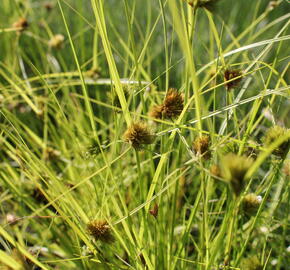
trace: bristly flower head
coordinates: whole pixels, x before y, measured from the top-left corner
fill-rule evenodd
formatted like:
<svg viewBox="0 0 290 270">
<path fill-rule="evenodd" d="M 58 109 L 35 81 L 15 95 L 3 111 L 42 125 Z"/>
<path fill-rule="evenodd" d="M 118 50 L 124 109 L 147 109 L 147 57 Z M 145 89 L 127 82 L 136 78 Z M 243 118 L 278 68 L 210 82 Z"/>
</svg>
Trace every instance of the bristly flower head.
<svg viewBox="0 0 290 270">
<path fill-rule="evenodd" d="M 273 143 L 274 142 L 281 137 L 286 135 L 290 130 L 280 126 L 273 126 L 268 130 L 266 135 L 264 138 L 264 143 L 266 147 Z M 284 142 L 273 151 L 273 155 L 274 154 L 282 158 L 287 155 L 290 145 L 290 141 L 288 138 L 288 140 Z"/>
<path fill-rule="evenodd" d="M 94 237 L 95 240 L 99 240 L 105 243 L 110 243 L 114 241 L 114 238 L 111 232 L 111 229 L 107 221 L 103 220 L 92 220 L 94 221 L 90 221 L 87 225 L 87 230 L 90 235 Z"/>
<path fill-rule="evenodd" d="M 225 83 L 227 90 L 231 90 L 232 88 L 236 88 L 240 83 L 242 79 L 242 75 L 243 75 L 242 71 L 241 71 L 237 69 L 234 70 L 226 69 L 224 73 L 224 77 Z"/>
<path fill-rule="evenodd" d="M 223 164 L 222 170 L 223 170 L 222 174 L 223 178 L 229 182 L 236 196 L 239 196 L 243 189 L 245 184 L 245 177 L 247 172 L 252 165 L 253 163 L 253 159 L 245 156 L 239 156 L 235 154 L 232 153 L 225 155 L 222 161 L 222 166 Z"/>
<path fill-rule="evenodd" d="M 251 215 L 255 214 L 261 203 L 262 199 L 262 197 L 257 195 L 253 193 L 249 193 L 251 194 L 248 194 L 244 197 L 242 205 L 243 205 L 243 210 L 245 214 Z"/>
<path fill-rule="evenodd" d="M 193 143 L 193 148 L 196 154 L 200 155 L 201 156 L 205 159 L 207 160 L 210 158 L 211 154 L 209 149 L 210 145 L 210 137 L 206 135 L 199 137 L 197 137 Z"/>
<path fill-rule="evenodd" d="M 146 145 L 151 144 L 154 142 L 155 137 L 151 132 L 148 127 L 144 122 L 136 122 L 129 126 L 128 128 L 124 134 L 124 139 L 125 141 L 130 143 L 135 149 L 140 149 L 142 145 Z"/>
<path fill-rule="evenodd" d="M 160 119 L 165 118 L 169 119 L 177 117 L 181 114 L 182 111 L 184 106 L 183 103 L 184 102 L 182 94 L 180 93 L 175 89 L 171 88 L 172 89 L 169 89 L 162 105 L 155 106 L 150 113 L 150 114 L 153 118 Z"/>
</svg>

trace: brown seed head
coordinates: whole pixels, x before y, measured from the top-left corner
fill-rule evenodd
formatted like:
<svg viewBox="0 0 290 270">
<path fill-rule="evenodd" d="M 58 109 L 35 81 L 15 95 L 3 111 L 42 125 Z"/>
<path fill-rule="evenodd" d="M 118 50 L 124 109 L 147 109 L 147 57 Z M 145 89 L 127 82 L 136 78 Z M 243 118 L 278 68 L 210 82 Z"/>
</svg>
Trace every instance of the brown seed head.
<svg viewBox="0 0 290 270">
<path fill-rule="evenodd" d="M 19 33 L 23 31 L 27 28 L 28 28 L 29 25 L 27 19 L 23 18 L 19 18 L 16 22 L 14 22 L 12 26 L 16 28 L 20 28 L 18 30 Z"/>
<path fill-rule="evenodd" d="M 236 88 L 238 86 L 242 79 L 242 71 L 235 69 L 237 70 L 233 70 L 227 69 L 224 73 L 224 79 L 226 83 L 225 83 L 227 90 L 231 90 L 232 88 Z"/>
<path fill-rule="evenodd" d="M 92 220 L 94 221 L 90 221 L 87 225 L 87 230 L 90 235 L 94 237 L 95 240 L 99 240 L 105 243 L 110 243 L 114 241 L 114 237 L 112 235 L 110 227 L 107 221 L 103 220 Z"/>
<path fill-rule="evenodd" d="M 180 93 L 175 89 L 169 89 L 168 93 L 166 95 L 163 105 L 163 110 L 162 112 L 165 118 L 172 118 L 176 117 L 180 115 L 183 109 L 183 97 L 181 93 Z"/>
<path fill-rule="evenodd" d="M 183 102 L 184 102 L 182 94 L 180 93 L 175 89 L 171 88 L 172 89 L 169 89 L 165 97 L 163 104 L 162 105 L 154 106 L 149 115 L 157 119 L 167 118 L 168 119 L 174 118 L 178 117 L 181 113 L 184 107 Z"/>
<path fill-rule="evenodd" d="M 247 172 L 252 165 L 253 163 L 253 159 L 245 156 L 239 156 L 235 154 L 231 153 L 225 156 L 222 161 L 223 166 L 222 171 L 223 169 L 222 174 L 223 178 L 229 182 L 236 196 L 239 196 L 244 186 L 245 182 L 245 177 Z"/>
<path fill-rule="evenodd" d="M 141 146 L 145 144 L 146 145 L 151 144 L 153 143 L 155 138 L 153 134 L 152 135 L 148 127 L 145 123 L 141 122 L 135 122 L 128 128 L 124 134 L 124 139 L 125 141 L 130 143 L 135 149 L 139 149 Z"/>
<path fill-rule="evenodd" d="M 210 144 L 210 137 L 206 135 L 199 137 L 197 137 L 193 143 L 193 148 L 196 154 L 200 155 L 206 160 L 210 158 L 211 154 L 209 150 Z"/>
</svg>

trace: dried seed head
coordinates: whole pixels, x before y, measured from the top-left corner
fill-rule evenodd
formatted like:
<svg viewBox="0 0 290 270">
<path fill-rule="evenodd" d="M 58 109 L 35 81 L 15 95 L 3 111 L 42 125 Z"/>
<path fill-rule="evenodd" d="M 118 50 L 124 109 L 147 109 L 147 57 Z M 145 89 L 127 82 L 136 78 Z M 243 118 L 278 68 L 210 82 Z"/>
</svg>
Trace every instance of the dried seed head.
<svg viewBox="0 0 290 270">
<path fill-rule="evenodd" d="M 151 132 L 146 124 L 142 122 L 135 122 L 128 128 L 124 134 L 124 139 L 125 141 L 130 143 L 135 149 L 140 149 L 141 146 L 145 144 L 145 145 L 152 144 L 154 141 L 155 137 Z"/>
<path fill-rule="evenodd" d="M 152 112 L 151 110 L 150 116 L 151 116 L 157 119 L 166 118 L 173 118 L 178 117 L 181 113 L 183 109 L 183 97 L 181 93 L 179 93 L 176 89 L 170 88 L 172 89 L 169 89 L 164 100 L 163 104 L 158 106 L 153 107 Z"/>
<path fill-rule="evenodd" d="M 222 174 L 223 178 L 229 182 L 236 196 L 239 196 L 244 186 L 245 182 L 245 177 L 247 172 L 253 163 L 253 159 L 250 158 L 245 156 L 239 156 L 235 154 L 231 153 L 225 156 L 222 160 L 223 167 L 222 168 Z"/>
<path fill-rule="evenodd" d="M 201 156 L 205 159 L 208 160 L 210 158 L 211 154 L 209 149 L 210 145 L 210 137 L 206 135 L 196 138 L 194 142 L 193 143 L 193 148 L 196 154 L 200 155 Z"/>
<path fill-rule="evenodd" d="M 258 196 L 252 193 L 250 193 L 245 196 L 243 200 L 243 210 L 246 214 L 251 215 L 255 214 L 260 205 L 262 200 L 261 196 Z"/>
<path fill-rule="evenodd" d="M 155 217 L 153 218 L 157 218 L 158 214 L 158 211 L 159 207 L 157 203 L 156 202 L 153 208 L 154 209 L 149 210 L 149 213 L 153 216 Z"/>
<path fill-rule="evenodd" d="M 242 79 L 242 71 L 235 69 L 237 70 L 234 70 L 226 69 L 224 73 L 224 77 L 225 83 L 227 90 L 231 90 L 232 88 L 236 88 L 238 86 Z"/>
<path fill-rule="evenodd" d="M 264 138 L 264 145 L 267 147 L 281 137 L 284 136 L 290 132 L 290 130 L 280 126 L 273 126 L 268 130 L 266 135 Z M 290 145 L 290 141 L 288 138 L 288 140 L 279 145 L 272 153 L 282 158 L 287 155 Z"/>
<path fill-rule="evenodd" d="M 183 109 L 183 101 L 184 101 L 181 93 L 180 93 L 175 89 L 170 89 L 166 95 L 163 105 L 163 110 L 162 112 L 165 118 L 172 118 L 176 117 L 180 115 Z"/>
<path fill-rule="evenodd" d="M 260 261 L 257 256 L 253 256 L 242 260 L 241 265 L 241 270 L 262 270 L 264 268 L 260 262 Z"/>
<path fill-rule="evenodd" d="M 64 37 L 62 34 L 58 34 L 54 36 L 49 40 L 49 47 L 56 49 L 61 49 L 63 47 Z"/>
<path fill-rule="evenodd" d="M 28 28 L 29 25 L 27 19 L 23 18 L 19 18 L 16 22 L 14 22 L 12 26 L 16 28 L 18 28 L 18 33 L 22 32 L 23 31 L 27 28 Z"/>
<path fill-rule="evenodd" d="M 94 221 L 90 221 L 87 225 L 87 230 L 90 235 L 94 237 L 95 240 L 99 240 L 105 243 L 110 243 L 114 241 L 114 238 L 111 232 L 111 229 L 107 221 L 103 220 L 92 220 Z"/>
</svg>

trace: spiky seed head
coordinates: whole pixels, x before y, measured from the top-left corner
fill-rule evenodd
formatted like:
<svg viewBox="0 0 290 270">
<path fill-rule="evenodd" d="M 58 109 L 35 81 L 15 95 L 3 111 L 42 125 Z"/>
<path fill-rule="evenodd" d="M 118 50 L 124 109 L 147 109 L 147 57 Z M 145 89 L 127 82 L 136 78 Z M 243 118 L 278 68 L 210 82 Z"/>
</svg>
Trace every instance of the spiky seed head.
<svg viewBox="0 0 290 270">
<path fill-rule="evenodd" d="M 94 221 L 90 221 L 87 225 L 87 230 L 88 232 L 96 241 L 99 240 L 105 243 L 110 243 L 114 241 L 114 238 L 112 234 L 111 229 L 107 221 L 105 220 L 92 220 Z"/>
<path fill-rule="evenodd" d="M 266 136 L 264 138 L 264 144 L 266 147 L 268 146 L 277 140 L 281 137 L 284 136 L 290 132 L 289 129 L 276 125 L 276 126 L 271 127 L 267 132 Z M 273 154 L 282 158 L 287 155 L 290 145 L 290 141 L 288 138 L 288 140 L 284 142 L 273 151 Z"/>
<path fill-rule="evenodd" d="M 183 104 L 184 100 L 182 94 L 177 91 L 177 90 L 172 88 L 167 92 L 163 105 L 163 110 L 162 112 L 165 118 L 174 118 L 180 115 L 183 109 Z"/>
<path fill-rule="evenodd" d="M 65 39 L 63 35 L 61 34 L 56 34 L 56 35 L 52 37 L 49 41 L 49 47 L 56 49 L 61 49 L 63 46 L 64 39 Z"/>
<path fill-rule="evenodd" d="M 239 156 L 235 154 L 231 153 L 230 153 L 223 157 L 222 162 L 222 174 L 223 178 L 229 182 L 236 196 L 239 196 L 244 187 L 245 183 L 245 177 L 247 172 L 252 165 L 253 163 L 253 159 L 245 156 Z"/>
<path fill-rule="evenodd" d="M 172 88 L 168 90 L 162 105 L 154 106 L 149 115 L 154 118 L 159 119 L 165 118 L 170 119 L 178 117 L 181 113 L 183 109 L 183 104 L 184 100 L 182 94 L 180 93 L 175 89 Z"/>
<path fill-rule="evenodd" d="M 255 214 L 260 205 L 262 200 L 261 196 L 257 196 L 256 194 L 252 193 L 248 194 L 243 198 L 242 206 L 243 204 L 243 210 L 245 214 L 251 215 Z"/>
<path fill-rule="evenodd" d="M 206 160 L 210 158 L 211 154 L 209 149 L 210 145 L 210 137 L 206 135 L 203 136 L 199 137 L 198 137 L 194 140 L 193 144 L 193 148 L 196 154 L 200 155 L 201 156 Z"/>
<path fill-rule="evenodd" d="M 18 29 L 18 33 L 22 32 L 23 31 L 27 28 L 28 28 L 29 25 L 27 19 L 25 18 L 20 18 L 15 22 L 14 22 L 12 26 L 16 28 L 20 28 Z"/>
<path fill-rule="evenodd" d="M 242 79 L 242 75 L 243 75 L 242 71 L 241 71 L 237 69 L 232 70 L 230 69 L 226 69 L 224 73 L 224 77 L 225 83 L 227 90 L 231 90 L 232 88 L 236 88 L 240 83 Z"/>
<path fill-rule="evenodd" d="M 135 149 L 140 149 L 142 145 L 146 145 L 151 144 L 154 142 L 155 137 L 151 132 L 146 123 L 142 122 L 136 122 L 129 126 L 128 128 L 124 134 L 124 139 L 125 141 L 130 143 Z"/>
</svg>

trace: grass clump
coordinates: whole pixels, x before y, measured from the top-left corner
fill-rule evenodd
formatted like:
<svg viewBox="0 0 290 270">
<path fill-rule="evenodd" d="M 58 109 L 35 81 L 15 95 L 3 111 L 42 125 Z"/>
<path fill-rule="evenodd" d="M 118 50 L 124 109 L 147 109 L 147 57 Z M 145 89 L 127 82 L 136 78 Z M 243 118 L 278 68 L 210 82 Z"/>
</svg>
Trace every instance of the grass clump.
<svg viewBox="0 0 290 270">
<path fill-rule="evenodd" d="M 91 0 L 85 1 L 63 0 L 1 0 L 0 17 L 0 269 L 70 269 L 74 270 L 99 269 L 148 269 L 185 270 L 242 269 L 256 266 L 267 270 L 288 269 L 289 231 L 287 226 L 289 209 L 289 78 L 289 18 L 287 1 L 181 0 L 149 0 L 145 1 L 119 0 Z M 245 264 L 247 257 L 251 263 Z"/>
</svg>

